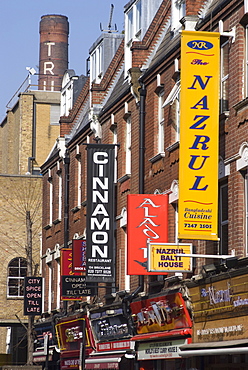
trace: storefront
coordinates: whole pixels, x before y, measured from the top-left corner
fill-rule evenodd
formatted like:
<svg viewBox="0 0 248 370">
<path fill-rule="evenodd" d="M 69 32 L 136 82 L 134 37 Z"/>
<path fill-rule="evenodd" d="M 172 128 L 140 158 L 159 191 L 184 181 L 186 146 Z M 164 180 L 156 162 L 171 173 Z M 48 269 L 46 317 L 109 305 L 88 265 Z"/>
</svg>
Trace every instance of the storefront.
<svg viewBox="0 0 248 370">
<path fill-rule="evenodd" d="M 33 361 L 35 365 L 40 365 L 43 367 L 47 367 L 51 370 L 58 370 L 59 368 L 60 351 L 56 344 L 55 331 L 54 326 L 54 322 L 52 318 L 35 323 L 35 339 L 34 343 L 35 347 L 35 351 L 33 353 Z"/>
<path fill-rule="evenodd" d="M 65 317 L 59 320 L 59 321 L 56 325 L 56 331 L 59 344 L 60 352 L 60 370 L 71 370 L 78 369 L 82 366 L 86 359 L 93 350 L 94 346 L 94 343 L 87 315 L 77 314 L 76 315 Z"/>
<path fill-rule="evenodd" d="M 191 283 L 189 287 L 194 313 L 194 326 L 191 344 L 181 346 L 180 356 L 186 359 L 190 366 L 197 369 L 206 370 L 219 370 L 223 369 L 227 370 L 236 369 L 242 370 L 247 369 L 248 357 L 248 322 L 247 318 L 248 308 L 248 268 L 243 268 L 213 276 L 201 281 Z"/>
<path fill-rule="evenodd" d="M 133 370 L 135 357 L 134 348 L 134 343 L 130 340 L 133 333 L 133 329 L 128 319 L 123 311 L 122 305 L 114 307 L 106 307 L 99 310 L 92 311 L 90 314 L 90 321 L 92 330 L 96 344 L 96 350 L 89 355 L 89 356 L 85 361 L 85 369 L 102 369 L 106 370 L 110 369 L 129 370 Z"/>
<path fill-rule="evenodd" d="M 136 301 L 131 303 L 131 309 L 137 334 L 130 340 L 135 343 L 135 347 L 137 355 L 137 368 L 141 370 L 167 370 L 186 369 L 185 365 L 185 361 L 179 354 L 181 346 L 191 342 L 191 331 L 192 323 L 191 318 L 186 306 L 184 298 L 180 292 L 163 295 L 150 297 L 151 298 Z"/>
</svg>

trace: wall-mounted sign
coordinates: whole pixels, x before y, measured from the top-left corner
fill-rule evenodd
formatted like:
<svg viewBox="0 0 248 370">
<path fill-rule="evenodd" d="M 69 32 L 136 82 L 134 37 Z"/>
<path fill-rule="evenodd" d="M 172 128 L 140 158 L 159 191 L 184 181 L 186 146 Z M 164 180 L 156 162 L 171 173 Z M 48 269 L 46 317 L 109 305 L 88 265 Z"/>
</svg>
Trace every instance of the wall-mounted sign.
<svg viewBox="0 0 248 370">
<path fill-rule="evenodd" d="M 82 341 L 84 335 L 85 337 L 85 341 L 86 347 L 91 347 L 91 343 L 88 331 L 89 330 L 88 326 L 85 321 L 85 318 L 80 318 L 70 319 L 68 316 L 68 320 L 64 320 L 60 322 L 55 326 L 58 340 L 59 347 L 61 351 L 69 351 L 80 350 L 80 344 Z"/>
<path fill-rule="evenodd" d="M 97 341 L 105 341 L 122 339 L 131 337 L 132 331 L 129 325 L 126 317 L 124 316 L 122 308 L 117 309 L 112 309 L 110 314 L 107 311 L 92 313 L 90 317 L 92 330 Z"/>
<path fill-rule="evenodd" d="M 114 184 L 115 145 L 107 144 L 88 144 L 87 147 L 87 233 L 87 246 L 86 253 L 87 257 L 86 264 L 86 280 L 92 282 L 115 282 L 115 262 L 114 258 L 115 254 L 114 225 L 115 216 L 114 209 L 114 199 L 115 199 Z"/>
<path fill-rule="evenodd" d="M 130 275 L 152 275 L 157 273 L 148 271 L 148 260 L 147 262 L 148 253 L 147 244 L 150 239 L 150 243 L 164 243 L 168 241 L 168 196 L 164 194 L 131 194 L 127 196 L 127 236 L 128 244 L 127 267 L 127 273 Z"/>
<path fill-rule="evenodd" d="M 24 280 L 24 315 L 41 315 L 42 313 L 42 278 L 33 276 L 33 277 L 29 276 L 31 277 L 25 277 Z"/>
<path fill-rule="evenodd" d="M 72 241 L 72 268 L 73 272 L 85 272 L 86 270 L 86 240 L 74 239 Z"/>
<path fill-rule="evenodd" d="M 248 274 L 241 274 L 243 275 L 230 277 L 207 284 L 206 283 L 202 284 L 198 283 L 197 286 L 191 287 L 189 289 L 190 295 L 192 298 L 195 322 L 194 327 L 194 342 L 221 341 L 235 339 L 243 339 L 247 338 L 248 323 L 247 320 L 248 294 Z"/>
<path fill-rule="evenodd" d="M 138 348 L 137 354 L 138 356 L 138 360 L 146 360 L 163 359 L 167 359 L 180 358 L 179 351 L 180 353 L 180 346 L 181 346 L 187 343 L 187 339 L 179 339 L 177 340 L 172 340 L 157 342 L 149 342 L 139 343 Z"/>
<path fill-rule="evenodd" d="M 167 331 L 174 329 L 189 328 L 193 325 L 188 311 L 186 307 L 184 299 L 182 297 L 181 293 L 175 293 L 173 294 L 168 294 L 163 296 L 150 298 L 145 300 L 133 302 L 131 304 L 131 309 L 133 316 L 134 323 L 138 334 Z"/>
<path fill-rule="evenodd" d="M 179 223 L 178 238 L 186 239 L 218 240 L 217 232 L 218 228 L 218 146 L 219 135 L 218 133 L 219 123 L 219 61 L 220 49 L 219 44 L 220 34 L 211 32 L 182 31 L 181 46 L 181 85 L 180 108 L 180 149 L 179 172 Z"/>
<path fill-rule="evenodd" d="M 180 255 L 185 254 L 192 254 L 192 243 L 148 243 L 148 271 L 155 271 L 159 274 L 165 272 L 187 272 L 192 271 L 192 257 L 184 257 Z"/>
<path fill-rule="evenodd" d="M 96 288 L 91 286 L 86 282 L 86 278 L 82 274 L 81 272 L 73 272 L 72 267 L 72 249 L 62 249 L 61 252 L 61 300 L 81 300 L 81 296 L 92 296 L 97 294 Z"/>
</svg>

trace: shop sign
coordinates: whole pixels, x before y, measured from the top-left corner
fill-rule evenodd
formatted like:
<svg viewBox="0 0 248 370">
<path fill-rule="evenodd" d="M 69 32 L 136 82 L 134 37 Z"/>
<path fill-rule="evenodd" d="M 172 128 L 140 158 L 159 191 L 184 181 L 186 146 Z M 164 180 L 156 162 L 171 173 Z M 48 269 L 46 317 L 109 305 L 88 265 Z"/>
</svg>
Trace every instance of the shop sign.
<svg viewBox="0 0 248 370">
<path fill-rule="evenodd" d="M 105 341 L 116 340 L 131 337 L 132 333 L 131 329 L 128 324 L 127 320 L 123 313 L 123 309 L 113 309 L 109 315 L 105 310 L 104 312 L 94 313 L 91 314 L 91 327 L 96 339 L 99 341 Z"/>
<path fill-rule="evenodd" d="M 99 352 L 119 350 L 125 350 L 133 348 L 134 344 L 134 342 L 130 342 L 130 340 L 125 340 L 127 341 L 113 341 L 101 343 L 97 343 L 97 351 Z"/>
<path fill-rule="evenodd" d="M 145 300 L 134 302 L 131 303 L 131 309 L 133 316 L 133 318 L 137 333 L 140 334 L 166 331 L 174 329 L 188 328 L 192 326 L 192 323 L 190 318 L 189 313 L 185 305 L 185 301 L 182 297 L 181 293 L 175 293 L 173 294 L 169 294 L 164 296 L 156 297 Z"/>
<path fill-rule="evenodd" d="M 167 341 L 155 342 L 148 342 L 140 343 L 138 347 L 137 356 L 138 354 L 138 360 L 145 360 L 164 359 L 168 359 L 178 358 L 180 357 L 179 352 L 180 354 L 180 346 L 181 346 L 187 343 L 187 339 L 180 339 L 176 340 Z"/>
<path fill-rule="evenodd" d="M 149 243 L 148 246 L 148 271 L 155 271 L 159 274 L 165 272 L 187 272 L 192 271 L 192 257 L 184 257 L 180 255 L 185 254 L 192 254 L 192 243 L 187 243 L 189 244 L 183 243 Z"/>
<path fill-rule="evenodd" d="M 168 195 L 164 194 L 129 194 L 127 197 L 127 241 L 128 245 L 127 262 L 127 273 L 130 275 L 153 275 L 158 273 L 148 271 L 148 263 L 147 259 L 148 255 L 148 242 L 155 243 L 164 243 L 168 241 Z"/>
<path fill-rule="evenodd" d="M 247 336 L 248 325 L 247 318 L 248 294 L 248 274 L 244 274 L 239 276 L 234 276 L 230 278 L 217 281 L 210 284 L 200 284 L 197 286 L 189 288 L 189 292 L 192 299 L 195 320 L 194 329 L 194 342 L 218 341 L 238 339 L 245 339 Z"/>
<path fill-rule="evenodd" d="M 80 359 L 78 358 L 71 358 L 67 359 L 61 359 L 60 362 L 60 369 L 63 370 L 74 369 L 78 369 L 80 364 Z"/>
<path fill-rule="evenodd" d="M 29 276 L 24 278 L 24 315 L 41 315 L 42 311 L 42 278 L 33 276 L 33 277 Z"/>
<path fill-rule="evenodd" d="M 96 288 L 90 286 L 86 281 L 86 277 L 80 272 L 73 272 L 72 267 L 72 250 L 65 248 L 61 250 L 61 300 L 81 300 L 81 296 L 91 296 L 96 295 Z"/>
<path fill-rule="evenodd" d="M 73 272 L 85 272 L 86 270 L 86 240 L 74 239 L 72 241 L 72 268 Z"/>
<path fill-rule="evenodd" d="M 179 208 L 178 235 L 179 239 L 189 239 L 218 240 L 217 232 L 218 228 L 218 144 L 219 136 L 218 132 L 219 124 L 219 76 L 220 34 L 216 32 L 199 32 L 186 30 L 181 33 L 181 84 L 180 107 L 180 150 L 179 173 Z"/>
<path fill-rule="evenodd" d="M 107 144 L 87 144 L 87 216 L 86 220 L 87 226 L 87 235 L 86 239 L 87 243 L 86 254 L 86 280 L 92 282 L 115 282 L 115 262 L 114 257 L 115 243 L 114 239 L 115 221 L 114 203 L 115 195 L 114 181 L 115 151 L 115 145 Z"/>
<path fill-rule="evenodd" d="M 86 347 L 90 347 L 90 341 L 89 337 L 88 328 L 85 323 L 85 318 L 78 318 L 72 320 L 64 321 L 59 323 L 55 326 L 59 345 L 59 347 L 62 352 L 67 351 L 80 350 L 80 345 L 85 335 L 85 341 Z"/>
</svg>

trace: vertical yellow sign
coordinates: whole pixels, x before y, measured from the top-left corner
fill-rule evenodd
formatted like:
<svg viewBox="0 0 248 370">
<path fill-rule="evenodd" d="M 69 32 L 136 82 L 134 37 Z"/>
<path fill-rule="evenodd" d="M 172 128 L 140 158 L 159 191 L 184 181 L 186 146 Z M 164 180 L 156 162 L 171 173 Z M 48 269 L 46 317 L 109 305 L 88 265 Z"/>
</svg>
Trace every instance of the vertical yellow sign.
<svg viewBox="0 0 248 370">
<path fill-rule="evenodd" d="M 220 33 L 182 31 L 181 46 L 181 85 L 180 108 L 180 149 L 179 172 L 179 239 L 188 239 L 217 240 L 218 220 L 218 177 L 219 101 L 219 57 L 220 49 L 219 45 Z"/>
</svg>

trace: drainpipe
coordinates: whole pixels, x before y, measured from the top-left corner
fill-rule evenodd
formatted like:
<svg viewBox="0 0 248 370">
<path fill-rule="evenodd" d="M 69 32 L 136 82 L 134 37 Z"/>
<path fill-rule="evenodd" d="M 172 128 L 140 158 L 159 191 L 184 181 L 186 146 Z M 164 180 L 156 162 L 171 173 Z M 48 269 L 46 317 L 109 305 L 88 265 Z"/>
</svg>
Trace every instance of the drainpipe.
<svg viewBox="0 0 248 370">
<path fill-rule="evenodd" d="M 139 194 L 144 194 L 144 158 L 145 146 L 144 148 L 145 140 L 145 134 L 144 136 L 145 128 L 145 113 L 146 115 L 145 109 L 146 89 L 144 84 L 143 82 L 140 89 L 139 90 L 140 96 L 140 100 L 139 131 Z M 139 275 L 139 286 L 142 288 L 141 291 L 144 291 L 144 277 L 143 275 Z"/>
<path fill-rule="evenodd" d="M 66 150 L 64 158 L 65 180 L 64 178 L 65 183 L 64 190 L 65 188 L 64 203 L 64 248 L 66 248 L 68 247 L 69 231 L 69 171 L 70 159 L 68 150 Z"/>
</svg>

